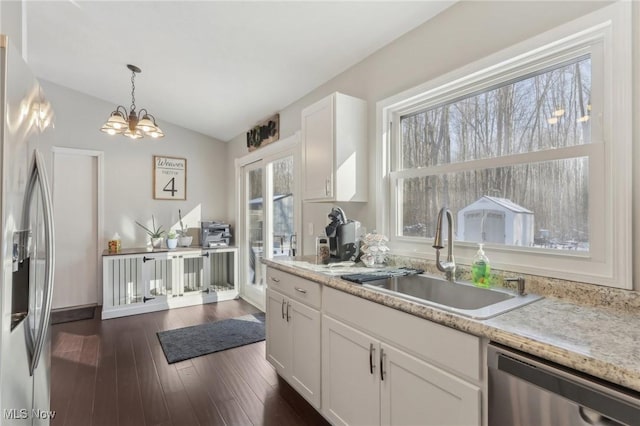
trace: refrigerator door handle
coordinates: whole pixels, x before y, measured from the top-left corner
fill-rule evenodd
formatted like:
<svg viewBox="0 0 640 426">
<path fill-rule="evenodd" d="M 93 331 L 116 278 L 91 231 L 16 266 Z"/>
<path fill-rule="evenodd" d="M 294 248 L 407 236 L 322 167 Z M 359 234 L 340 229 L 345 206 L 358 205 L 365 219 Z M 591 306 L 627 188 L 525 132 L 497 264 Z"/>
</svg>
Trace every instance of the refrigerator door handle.
<svg viewBox="0 0 640 426">
<path fill-rule="evenodd" d="M 34 150 L 34 159 L 30 178 L 26 193 L 24 212 L 23 223 L 28 224 L 28 219 L 31 196 L 37 182 L 40 188 L 43 206 L 45 242 L 45 248 L 46 256 L 45 260 L 44 281 L 42 308 L 39 324 L 35 334 L 35 340 L 33 348 L 33 354 L 30 365 L 30 374 L 33 374 L 38 365 L 43 346 L 44 346 L 49 325 L 52 301 L 53 285 L 53 268 L 55 259 L 54 242 L 53 208 L 43 158 L 39 151 Z"/>
</svg>

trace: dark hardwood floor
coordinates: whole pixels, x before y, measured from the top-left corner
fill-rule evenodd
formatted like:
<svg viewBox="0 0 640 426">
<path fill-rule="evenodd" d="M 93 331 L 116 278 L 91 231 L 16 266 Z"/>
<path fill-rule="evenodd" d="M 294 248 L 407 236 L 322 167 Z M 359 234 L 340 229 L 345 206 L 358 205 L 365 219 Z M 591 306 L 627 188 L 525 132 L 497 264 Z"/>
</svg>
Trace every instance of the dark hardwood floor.
<svg viewBox="0 0 640 426">
<path fill-rule="evenodd" d="M 94 319 L 52 325 L 51 409 L 57 411 L 52 426 L 80 425 L 131 426 L 160 425 L 326 425 L 326 421 L 300 396 L 287 383 L 280 379 L 265 358 L 265 341 L 168 365 L 155 332 L 259 312 L 256 308 L 241 300 L 223 302 L 101 321 L 99 312 Z"/>
</svg>

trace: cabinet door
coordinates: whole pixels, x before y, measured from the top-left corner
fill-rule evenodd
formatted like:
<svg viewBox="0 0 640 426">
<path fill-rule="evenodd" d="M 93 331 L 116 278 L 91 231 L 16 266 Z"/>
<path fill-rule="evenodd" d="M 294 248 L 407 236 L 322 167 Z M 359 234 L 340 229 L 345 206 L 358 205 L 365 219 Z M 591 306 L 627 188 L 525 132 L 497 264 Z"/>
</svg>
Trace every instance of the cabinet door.
<svg viewBox="0 0 640 426">
<path fill-rule="evenodd" d="M 329 199 L 333 197 L 333 187 L 334 127 L 333 95 L 310 106 L 302 111 L 302 134 L 304 174 L 303 185 L 303 199 Z"/>
<path fill-rule="evenodd" d="M 329 421 L 336 425 L 375 425 L 380 424 L 380 383 L 378 373 L 378 358 L 379 342 L 367 335 L 337 321 L 327 316 L 323 316 L 322 321 L 322 411 Z"/>
<path fill-rule="evenodd" d="M 204 280 L 205 287 L 210 292 L 216 292 L 235 291 L 237 279 L 237 249 L 226 249 L 222 250 L 210 250 L 203 254 Z"/>
<path fill-rule="evenodd" d="M 289 373 L 291 362 L 290 358 L 291 354 L 291 334 L 289 330 L 289 324 L 286 314 L 287 304 L 287 299 L 279 293 L 272 290 L 268 289 L 267 294 L 266 325 L 266 340 L 267 344 L 266 351 L 267 360 L 275 367 L 278 373 L 284 377 Z"/>
<path fill-rule="evenodd" d="M 380 356 L 383 366 L 381 384 L 381 421 L 383 425 L 431 425 L 435 426 L 458 425 L 468 426 L 481 424 L 480 389 L 425 362 L 382 343 Z"/>
<path fill-rule="evenodd" d="M 122 307 L 133 304 L 142 303 L 145 295 L 145 284 L 142 275 L 143 264 L 141 256 L 114 256 L 112 257 L 105 257 L 103 263 L 104 286 L 103 293 L 103 303 L 105 308 L 117 307 Z"/>
<path fill-rule="evenodd" d="M 145 255 L 143 258 L 143 278 L 146 284 L 147 290 L 147 298 L 153 300 L 161 298 L 165 299 L 172 295 L 172 278 L 171 263 L 166 256 L 154 255 Z"/>
<path fill-rule="evenodd" d="M 321 356 L 320 339 L 321 327 L 320 312 L 294 300 L 288 300 L 289 326 L 292 338 L 290 377 L 289 383 L 316 408 L 320 408 L 321 370 Z"/>
<path fill-rule="evenodd" d="M 201 295 L 205 287 L 203 269 L 204 268 L 203 259 L 200 253 L 195 254 L 180 255 L 180 259 L 182 264 L 180 268 L 180 279 L 182 283 L 183 294 L 184 296 L 193 295 Z"/>
</svg>

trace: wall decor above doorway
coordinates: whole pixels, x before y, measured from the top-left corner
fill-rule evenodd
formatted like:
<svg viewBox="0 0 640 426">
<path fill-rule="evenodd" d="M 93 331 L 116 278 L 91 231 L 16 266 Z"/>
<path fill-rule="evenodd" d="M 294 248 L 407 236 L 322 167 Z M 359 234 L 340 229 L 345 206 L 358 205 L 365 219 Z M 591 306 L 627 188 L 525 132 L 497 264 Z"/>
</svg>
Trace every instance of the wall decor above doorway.
<svg viewBox="0 0 640 426">
<path fill-rule="evenodd" d="M 186 200 L 187 161 L 186 158 L 182 158 L 162 156 L 153 156 L 154 165 L 153 178 L 153 198 L 159 200 Z"/>
<path fill-rule="evenodd" d="M 247 147 L 250 152 L 262 146 L 266 145 L 279 139 L 279 114 L 275 114 L 275 115 L 259 123 L 247 132 Z"/>
</svg>

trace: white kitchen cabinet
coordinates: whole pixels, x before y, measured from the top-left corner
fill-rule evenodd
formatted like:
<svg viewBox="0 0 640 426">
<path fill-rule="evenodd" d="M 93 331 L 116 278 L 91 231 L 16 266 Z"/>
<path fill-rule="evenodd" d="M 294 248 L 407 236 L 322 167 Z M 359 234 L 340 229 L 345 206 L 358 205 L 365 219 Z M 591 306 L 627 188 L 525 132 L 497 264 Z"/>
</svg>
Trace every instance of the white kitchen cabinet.
<svg viewBox="0 0 640 426">
<path fill-rule="evenodd" d="M 276 270 L 268 269 L 267 274 L 268 279 L 266 321 L 267 327 L 267 345 L 266 352 L 267 360 L 275 367 L 277 372 L 315 408 L 320 408 L 321 374 L 321 355 L 320 350 L 321 316 L 320 311 L 313 306 L 320 303 L 319 285 L 315 283 Z"/>
<path fill-rule="evenodd" d="M 367 201 L 367 106 L 364 100 L 356 98 L 336 92 L 304 109 L 301 117 L 302 151 L 304 176 L 303 181 L 303 201 Z"/>
<path fill-rule="evenodd" d="M 476 337 L 432 323 L 327 287 L 323 292 L 322 345 L 322 413 L 329 421 L 337 425 L 482 425 L 481 409 L 480 342 Z M 459 350 L 465 353 L 458 357 Z"/>
<path fill-rule="evenodd" d="M 481 394 L 479 388 L 426 362 L 388 345 L 381 344 L 380 350 L 382 367 L 381 373 L 381 425 L 430 425 L 434 426 L 457 425 L 481 425 Z"/>
<path fill-rule="evenodd" d="M 322 396 L 322 410 L 325 417 L 334 425 L 380 425 L 380 390 L 378 370 L 379 341 L 366 334 L 335 320 L 325 315 L 322 320 Z"/>
<path fill-rule="evenodd" d="M 237 248 L 229 248 L 209 250 L 190 249 L 150 252 L 131 249 L 122 254 L 112 254 L 103 256 L 103 300 L 102 319 L 124 316 L 232 299 L 238 296 L 235 284 L 237 280 Z"/>
</svg>

